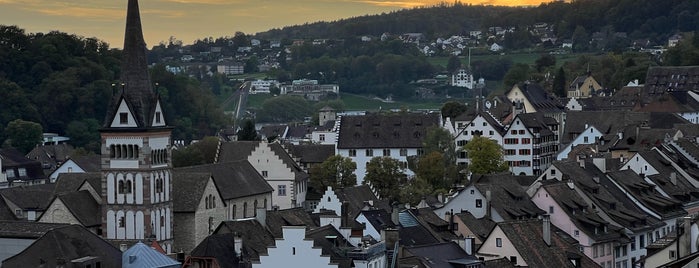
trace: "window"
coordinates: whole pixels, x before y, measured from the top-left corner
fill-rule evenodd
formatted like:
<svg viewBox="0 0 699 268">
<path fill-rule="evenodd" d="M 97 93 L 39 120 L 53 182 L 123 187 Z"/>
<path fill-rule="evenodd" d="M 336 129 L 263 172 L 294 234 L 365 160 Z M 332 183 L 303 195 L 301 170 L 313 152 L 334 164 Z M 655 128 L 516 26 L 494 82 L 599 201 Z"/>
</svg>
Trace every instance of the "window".
<svg viewBox="0 0 699 268">
<path fill-rule="evenodd" d="M 125 181 L 121 180 L 119 182 L 118 180 L 117 190 L 119 194 L 123 194 L 125 191 L 125 187 L 124 182 Z"/>
<path fill-rule="evenodd" d="M 460 140 L 458 141 L 457 142 L 457 146 L 462 147 L 466 145 L 466 141 L 464 140 Z"/>
<path fill-rule="evenodd" d="M 496 247 L 502 247 L 502 239 L 500 238 L 496 238 Z"/>
<path fill-rule="evenodd" d="M 531 155 L 531 150 L 529 149 L 520 149 L 519 151 L 519 155 Z"/>
<path fill-rule="evenodd" d="M 631 240 L 630 243 L 630 248 L 631 246 L 630 250 L 632 251 L 635 251 L 636 249 L 636 238 L 637 237 L 633 236 L 629 239 Z"/>
<path fill-rule="evenodd" d="M 383 156 L 391 156 L 391 152 L 390 149 L 383 149 Z"/>
<path fill-rule="evenodd" d="M 232 208 L 232 219 L 235 219 L 236 218 L 237 210 L 237 205 L 233 205 Z"/>
<path fill-rule="evenodd" d="M 506 138 L 504 141 L 505 144 L 519 144 L 519 140 L 516 138 Z"/>
<path fill-rule="evenodd" d="M 588 143 L 589 141 L 588 142 L 589 139 L 586 135 L 584 138 L 584 143 Z"/>
<path fill-rule="evenodd" d="M 530 144 L 531 142 L 531 138 L 522 138 L 522 144 Z"/>
<path fill-rule="evenodd" d="M 408 152 L 407 154 L 407 149 L 400 149 L 400 156 L 407 156 Z"/>
<path fill-rule="evenodd" d="M 645 237 L 644 235 L 640 235 L 639 237 L 638 235 L 639 241 L 639 248 L 641 249 L 645 248 L 645 240 L 644 242 Z"/>
<path fill-rule="evenodd" d="M 595 258 L 599 257 L 598 248 L 599 248 L 598 245 L 594 245 L 593 248 L 593 258 Z M 603 266 L 604 264 L 602 263 L 599 265 Z"/>
<path fill-rule="evenodd" d="M 268 171 L 261 171 L 263 177 L 266 178 L 268 177 Z"/>
<path fill-rule="evenodd" d="M 243 205 L 243 218 L 247 218 L 247 202 L 244 202 Z"/>
<path fill-rule="evenodd" d="M 286 185 L 278 185 L 278 196 L 286 196 Z"/>
<path fill-rule="evenodd" d="M 676 251 L 674 250 L 670 250 L 669 253 L 669 258 L 672 260 L 676 258 Z"/>
<path fill-rule="evenodd" d="M 25 168 L 19 168 L 18 171 L 19 171 L 19 175 L 20 177 L 24 177 L 27 176 L 27 173 Z"/>
<path fill-rule="evenodd" d="M 120 120 L 120 124 L 125 125 L 123 124 L 128 124 L 128 113 L 121 113 L 119 114 Z"/>
<path fill-rule="evenodd" d="M 161 114 L 160 112 L 156 112 L 155 115 L 155 119 L 156 123 L 161 123 Z"/>
<path fill-rule="evenodd" d="M 160 226 L 163 227 L 165 226 L 165 218 L 164 216 L 160 216 Z"/>
<path fill-rule="evenodd" d="M 123 228 L 125 227 L 125 219 L 123 216 L 119 218 L 118 223 L 118 227 Z"/>
<path fill-rule="evenodd" d="M 494 131 L 490 130 L 492 131 L 489 131 L 489 135 L 491 136 L 494 135 Z"/>
<path fill-rule="evenodd" d="M 579 237 L 580 233 L 579 230 L 574 230 L 574 235 L 575 237 Z"/>
<path fill-rule="evenodd" d="M 17 217 L 22 217 L 23 214 L 21 209 L 17 209 L 16 208 L 15 213 Z"/>
<path fill-rule="evenodd" d="M 373 149 L 366 149 L 365 152 L 365 156 L 373 157 Z"/>
<path fill-rule="evenodd" d="M 320 142 L 321 141 L 325 141 L 325 134 L 320 134 L 319 137 Z"/>
<path fill-rule="evenodd" d="M 525 134 L 525 130 L 519 130 L 519 134 L 521 135 Z"/>
<path fill-rule="evenodd" d="M 516 130 L 511 130 L 511 134 L 513 135 L 517 135 L 518 131 Z"/>
<path fill-rule="evenodd" d="M 6 171 L 8 179 L 9 178 L 13 178 L 17 175 L 15 175 L 15 170 L 13 169 L 7 169 Z"/>
<path fill-rule="evenodd" d="M 487 126 L 487 124 L 488 123 L 484 122 L 483 121 L 482 126 Z"/>
<path fill-rule="evenodd" d="M 482 199 L 476 199 L 475 202 L 475 204 L 477 208 L 481 208 L 483 204 L 482 203 Z"/>
<path fill-rule="evenodd" d="M 518 263 L 517 262 L 517 257 L 515 256 L 510 256 L 510 262 L 514 264 Z"/>
<path fill-rule="evenodd" d="M 349 156 L 352 157 L 356 157 L 356 150 L 354 149 L 350 149 L 348 153 Z"/>
<path fill-rule="evenodd" d="M 553 214 L 554 212 L 554 207 L 553 206 L 549 206 L 549 211 L 548 209 L 549 213 L 549 214 Z"/>
</svg>

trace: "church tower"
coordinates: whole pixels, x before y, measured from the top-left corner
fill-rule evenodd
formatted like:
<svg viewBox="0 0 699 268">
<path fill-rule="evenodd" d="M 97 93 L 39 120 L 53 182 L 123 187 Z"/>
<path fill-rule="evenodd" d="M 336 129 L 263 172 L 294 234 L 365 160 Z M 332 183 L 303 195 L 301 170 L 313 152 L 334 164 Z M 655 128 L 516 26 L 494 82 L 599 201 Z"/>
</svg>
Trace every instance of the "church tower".
<svg viewBox="0 0 699 268">
<path fill-rule="evenodd" d="M 172 251 L 173 208 L 172 193 L 171 136 L 172 128 L 167 125 L 159 97 L 154 91 L 148 70 L 146 56 L 146 46 L 142 32 L 138 0 L 128 0 L 128 6 L 120 81 L 114 89 L 103 127 L 101 129 L 102 211 L 102 236 L 115 244 L 131 244 L 153 238 L 168 252 Z"/>
</svg>

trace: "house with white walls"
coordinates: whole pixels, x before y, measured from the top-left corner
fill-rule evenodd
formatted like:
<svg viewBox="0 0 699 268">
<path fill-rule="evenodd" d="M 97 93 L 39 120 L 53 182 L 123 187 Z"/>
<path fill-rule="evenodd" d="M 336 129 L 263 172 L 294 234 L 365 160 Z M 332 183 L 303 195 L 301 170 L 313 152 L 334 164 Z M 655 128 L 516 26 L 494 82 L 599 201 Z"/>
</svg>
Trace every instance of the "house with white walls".
<svg viewBox="0 0 699 268">
<path fill-rule="evenodd" d="M 504 126 L 488 112 L 480 112 L 474 115 L 470 115 L 459 116 L 456 122 L 457 124 L 456 135 L 455 139 L 457 151 L 457 164 L 463 165 L 469 163 L 468 157 L 463 147 L 474 137 L 477 136 L 485 137 L 495 141 L 502 146 L 502 139 L 504 132 Z"/>
<path fill-rule="evenodd" d="M 543 115 L 543 113 L 518 113 L 515 118 L 506 130 L 503 139 L 504 159 L 508 164 L 512 173 L 519 175 L 539 175 L 544 170 L 549 167 L 555 158 L 555 155 L 558 150 L 558 123 L 555 119 Z"/>
</svg>

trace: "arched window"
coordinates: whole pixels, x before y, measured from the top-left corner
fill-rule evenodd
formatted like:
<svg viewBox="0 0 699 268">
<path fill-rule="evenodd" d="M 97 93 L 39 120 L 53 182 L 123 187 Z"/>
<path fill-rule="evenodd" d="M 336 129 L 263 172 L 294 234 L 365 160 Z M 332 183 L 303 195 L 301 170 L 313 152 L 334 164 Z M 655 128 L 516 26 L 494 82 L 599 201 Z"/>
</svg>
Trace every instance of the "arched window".
<svg viewBox="0 0 699 268">
<path fill-rule="evenodd" d="M 256 199 L 254 202 L 254 215 L 256 218 L 257 214 L 258 202 Z"/>
<path fill-rule="evenodd" d="M 135 159 L 139 158 L 139 147 L 138 145 L 134 145 L 134 157 Z"/>
<path fill-rule="evenodd" d="M 243 218 L 247 218 L 247 202 L 244 202 L 243 207 Z"/>
<path fill-rule="evenodd" d="M 267 200 L 265 197 L 264 202 L 264 208 L 266 211 L 268 207 L 267 206 Z"/>
<path fill-rule="evenodd" d="M 125 193 L 132 193 L 132 184 L 131 180 L 127 180 L 125 186 Z"/>
<path fill-rule="evenodd" d="M 110 158 L 113 158 L 111 159 L 115 158 L 115 153 L 116 155 L 115 149 L 115 145 L 111 144 L 113 145 L 110 145 Z"/>
<path fill-rule="evenodd" d="M 214 196 L 212 196 L 212 208 L 216 208 L 216 197 Z"/>
<path fill-rule="evenodd" d="M 125 189 L 124 181 L 123 180 L 119 180 L 118 183 L 117 189 L 118 193 L 123 194 Z"/>
<path fill-rule="evenodd" d="M 236 219 L 237 210 L 237 206 L 235 205 L 233 205 L 232 208 L 232 219 Z"/>
<path fill-rule="evenodd" d="M 205 197 L 205 208 L 208 209 L 209 209 L 209 196 Z"/>
</svg>

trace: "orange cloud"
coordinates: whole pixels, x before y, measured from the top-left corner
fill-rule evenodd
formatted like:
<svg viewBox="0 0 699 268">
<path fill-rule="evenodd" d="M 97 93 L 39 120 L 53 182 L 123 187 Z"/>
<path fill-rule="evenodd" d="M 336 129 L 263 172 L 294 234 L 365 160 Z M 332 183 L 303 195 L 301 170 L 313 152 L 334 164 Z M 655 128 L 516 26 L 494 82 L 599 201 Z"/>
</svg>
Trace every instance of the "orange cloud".
<svg viewBox="0 0 699 268">
<path fill-rule="evenodd" d="M 70 17 L 87 18 L 101 20 L 114 20 L 123 18 L 124 14 L 123 10 L 117 9 L 89 8 L 87 7 L 56 7 L 52 8 L 41 8 L 34 10 L 40 13 L 48 15 Z"/>
</svg>

